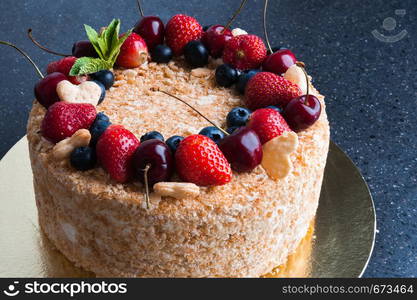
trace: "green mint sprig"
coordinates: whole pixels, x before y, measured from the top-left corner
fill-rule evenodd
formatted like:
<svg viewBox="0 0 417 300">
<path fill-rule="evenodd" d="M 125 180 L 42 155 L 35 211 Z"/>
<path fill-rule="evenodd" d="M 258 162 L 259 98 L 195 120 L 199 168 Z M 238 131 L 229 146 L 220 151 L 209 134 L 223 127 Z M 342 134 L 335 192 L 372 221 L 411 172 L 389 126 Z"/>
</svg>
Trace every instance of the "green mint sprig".
<svg viewBox="0 0 417 300">
<path fill-rule="evenodd" d="M 120 25 L 120 19 L 113 19 L 111 23 L 105 28 L 101 34 L 100 34 L 89 25 L 84 25 L 88 38 L 92 44 L 97 53 L 99 58 L 86 57 L 78 58 L 71 69 L 69 75 L 72 76 L 77 76 L 94 73 L 103 70 L 112 68 L 120 52 L 120 49 L 125 40 L 128 38 L 132 31 L 131 29 L 121 37 L 119 37 Z"/>
</svg>

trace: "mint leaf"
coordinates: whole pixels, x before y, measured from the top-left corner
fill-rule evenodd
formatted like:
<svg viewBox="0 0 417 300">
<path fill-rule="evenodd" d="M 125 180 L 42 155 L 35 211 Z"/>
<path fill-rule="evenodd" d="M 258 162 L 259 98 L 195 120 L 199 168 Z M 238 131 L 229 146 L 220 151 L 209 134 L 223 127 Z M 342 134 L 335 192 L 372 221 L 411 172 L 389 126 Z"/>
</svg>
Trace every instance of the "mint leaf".
<svg viewBox="0 0 417 300">
<path fill-rule="evenodd" d="M 132 29 L 131 29 L 123 35 L 120 39 L 118 38 L 114 43 L 111 48 L 112 49 L 108 57 L 109 61 L 113 62 L 113 65 L 115 62 L 120 52 L 120 49 L 122 45 L 125 41 L 130 35 L 132 33 Z"/>
<path fill-rule="evenodd" d="M 100 46 L 98 42 L 98 38 L 99 38 L 97 31 L 92 28 L 91 26 L 84 24 L 85 29 L 87 36 L 100 58 L 104 59 L 104 55 L 103 54 Z"/>
<path fill-rule="evenodd" d="M 109 62 L 99 58 L 81 57 L 83 58 L 78 58 L 72 67 L 69 74 L 71 76 L 76 76 L 94 73 L 99 71 L 102 70 L 110 69 L 112 66 Z"/>
</svg>

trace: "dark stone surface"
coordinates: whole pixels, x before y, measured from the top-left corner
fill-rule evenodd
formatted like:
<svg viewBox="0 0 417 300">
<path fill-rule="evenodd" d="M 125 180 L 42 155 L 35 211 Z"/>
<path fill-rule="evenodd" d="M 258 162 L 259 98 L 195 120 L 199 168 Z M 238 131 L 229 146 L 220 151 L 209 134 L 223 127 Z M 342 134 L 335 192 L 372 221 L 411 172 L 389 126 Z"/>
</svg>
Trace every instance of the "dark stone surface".
<svg viewBox="0 0 417 300">
<path fill-rule="evenodd" d="M 365 276 L 417 276 L 417 268 L 417 98 L 417 85 L 416 26 L 417 6 L 414 0 L 392 1 L 350 0 L 278 1 L 272 0 L 269 15 L 269 29 L 273 45 L 281 45 L 292 49 L 301 61 L 305 61 L 317 87 L 327 98 L 327 108 L 332 130 L 332 139 L 342 147 L 359 167 L 370 186 L 377 209 L 378 230 L 375 249 Z M 97 28 L 106 25 L 114 17 L 120 17 L 125 30 L 139 19 L 134 0 L 118 1 L 99 0 L 93 1 L 33 0 L 29 1 L 1 0 L 0 5 L 2 15 L 0 22 L 0 38 L 14 42 L 29 52 L 42 68 L 55 57 L 34 47 L 26 37 L 27 28 L 32 27 L 35 35 L 40 41 L 59 51 L 70 52 L 73 41 L 85 38 L 81 24 L 86 23 Z M 2 96 L 0 103 L 0 158 L 25 134 L 26 121 L 33 97 L 32 89 L 37 77 L 30 65 L 12 49 L 1 46 L 0 67 L 1 76 L 0 89 Z M 239 0 L 181 1 L 143 0 L 146 14 L 159 14 L 165 22 L 172 14 L 185 13 L 197 17 L 202 24 L 225 23 L 233 9 L 239 5 Z M 261 14 L 262 0 L 251 1 L 238 19 L 235 25 L 262 36 Z M 387 43 L 377 40 L 370 32 L 375 29 L 388 36 L 407 29 L 408 35 L 396 43 Z M 394 17 L 399 24 L 391 33 L 381 26 L 386 17 Z M 406 9 L 404 16 L 394 14 L 396 9 Z"/>
</svg>

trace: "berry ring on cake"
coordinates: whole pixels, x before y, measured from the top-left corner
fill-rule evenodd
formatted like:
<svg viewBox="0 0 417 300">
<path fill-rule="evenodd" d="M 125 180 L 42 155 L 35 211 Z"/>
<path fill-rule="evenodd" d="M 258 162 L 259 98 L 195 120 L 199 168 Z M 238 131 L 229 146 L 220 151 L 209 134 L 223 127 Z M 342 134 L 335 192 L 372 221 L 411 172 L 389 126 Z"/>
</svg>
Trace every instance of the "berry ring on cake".
<svg viewBox="0 0 417 300">
<path fill-rule="evenodd" d="M 329 129 L 323 96 L 314 88 L 302 62 L 288 49 L 272 50 L 266 34 L 266 45 L 260 37 L 230 25 L 246 1 L 242 1 L 238 10 L 227 25 L 214 25 L 204 29 L 195 18 L 181 14 L 175 15 L 165 24 L 157 16 L 143 16 L 133 29 L 120 35 L 120 20 L 116 19 L 99 31 L 85 25 L 88 40 L 74 43 L 72 54 L 48 64 L 46 76 L 37 69 L 41 79 L 35 85 L 35 99 L 28 122 L 27 134 L 40 227 L 53 244 L 71 261 L 98 276 L 117 277 L 259 277 L 285 262 L 306 234 L 317 209 L 329 143 Z"/>
</svg>

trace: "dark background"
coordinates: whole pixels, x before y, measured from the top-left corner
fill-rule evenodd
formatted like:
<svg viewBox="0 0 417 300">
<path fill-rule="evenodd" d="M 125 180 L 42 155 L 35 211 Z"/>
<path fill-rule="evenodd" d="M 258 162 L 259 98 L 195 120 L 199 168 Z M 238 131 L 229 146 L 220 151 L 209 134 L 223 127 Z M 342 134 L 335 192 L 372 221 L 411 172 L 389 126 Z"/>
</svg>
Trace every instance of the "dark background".
<svg viewBox="0 0 417 300">
<path fill-rule="evenodd" d="M 324 0 L 270 0 L 269 21 L 270 38 L 273 45 L 284 46 L 293 50 L 299 59 L 306 63 L 318 89 L 327 97 L 327 110 L 331 125 L 332 139 L 346 151 L 361 170 L 370 187 L 377 210 L 377 238 L 373 255 L 365 273 L 366 277 L 417 277 L 417 61 L 417 2 L 413 0 L 394 1 L 378 0 L 373 1 L 361 0 L 338 1 Z M 41 42 L 58 51 L 71 53 L 72 42 L 85 38 L 82 24 L 86 23 L 96 28 L 107 25 L 113 17 L 121 18 L 123 30 L 131 27 L 139 18 L 135 0 L 114 1 L 108 0 L 81 1 L 45 0 L 0 0 L 0 39 L 13 42 L 25 49 L 44 70 L 48 62 L 57 58 L 34 47 L 26 37 L 26 30 L 30 27 L 34 29 L 34 34 Z M 12 49 L 0 45 L 0 91 L 2 96 L 0 102 L 0 158 L 25 134 L 27 117 L 33 98 L 33 86 L 38 78 L 30 65 Z M 173 14 L 182 13 L 194 16 L 204 25 L 219 23 L 224 24 L 239 4 L 240 0 L 212 0 L 208 1 L 190 0 L 142 0 L 146 14 L 157 14 L 166 22 Z M 249 0 L 247 7 L 238 18 L 235 25 L 262 37 L 261 0 Z M 375 29 L 389 37 L 403 30 L 409 32 L 405 38 L 395 43 L 386 43 L 378 40 L 370 33 Z M 382 23 L 388 16 L 397 20 L 397 27 L 391 31 L 384 30 Z M 395 15 L 395 9 L 406 9 L 405 16 Z"/>
</svg>

